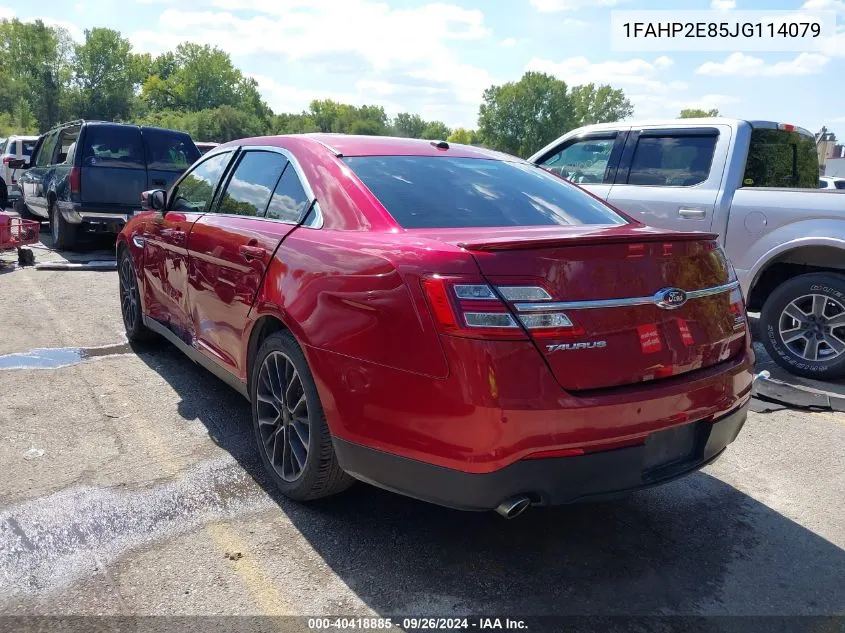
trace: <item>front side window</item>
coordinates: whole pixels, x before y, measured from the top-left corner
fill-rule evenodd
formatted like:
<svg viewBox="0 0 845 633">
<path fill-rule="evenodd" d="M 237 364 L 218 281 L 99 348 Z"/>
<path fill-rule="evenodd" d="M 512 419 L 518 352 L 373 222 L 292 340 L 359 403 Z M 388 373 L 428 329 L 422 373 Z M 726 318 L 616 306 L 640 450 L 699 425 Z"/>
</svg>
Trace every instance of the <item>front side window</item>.
<svg viewBox="0 0 845 633">
<path fill-rule="evenodd" d="M 578 184 L 603 183 L 608 182 L 608 166 L 615 142 L 615 138 L 603 138 L 585 139 L 574 142 L 539 164 L 549 171 Z"/>
<path fill-rule="evenodd" d="M 88 166 L 145 169 L 145 161 L 140 129 L 133 126 L 111 125 L 90 125 L 86 128 L 85 137 L 85 150 L 83 156 L 83 165 Z"/>
<path fill-rule="evenodd" d="M 49 134 L 44 140 L 41 146 L 36 159 L 36 166 L 46 166 L 51 164 L 53 153 L 57 143 L 59 133 L 57 131 Z"/>
<path fill-rule="evenodd" d="M 669 135 L 661 136 L 640 136 L 632 158 L 632 163 L 626 184 L 646 186 L 694 186 L 707 180 L 710 170 L 718 136 Z"/>
<path fill-rule="evenodd" d="M 841 190 L 845 189 L 845 180 L 837 180 L 835 183 L 835 188 Z"/>
<path fill-rule="evenodd" d="M 215 155 L 195 166 L 192 171 L 188 172 L 176 186 L 171 195 L 170 210 L 188 212 L 203 212 L 207 211 L 212 201 L 217 184 L 226 168 L 231 156 L 230 151 Z"/>
<path fill-rule="evenodd" d="M 249 151 L 244 153 L 227 185 L 217 211 L 226 214 L 254 216 L 263 216 L 274 189 L 284 168 L 287 161 L 285 157 L 278 153 L 262 151 Z"/>
<path fill-rule="evenodd" d="M 290 223 L 298 223 L 306 212 L 310 204 L 310 200 L 306 194 L 294 167 L 289 163 L 273 193 L 273 195 L 267 210 L 266 217 Z"/>
<path fill-rule="evenodd" d="M 344 158 L 345 162 L 380 201 L 399 224 L 406 228 L 441 228 L 570 225 L 620 225 L 628 222 L 606 205 L 576 187 L 538 167 L 524 163 L 498 160 L 428 156 L 368 156 Z"/>
</svg>

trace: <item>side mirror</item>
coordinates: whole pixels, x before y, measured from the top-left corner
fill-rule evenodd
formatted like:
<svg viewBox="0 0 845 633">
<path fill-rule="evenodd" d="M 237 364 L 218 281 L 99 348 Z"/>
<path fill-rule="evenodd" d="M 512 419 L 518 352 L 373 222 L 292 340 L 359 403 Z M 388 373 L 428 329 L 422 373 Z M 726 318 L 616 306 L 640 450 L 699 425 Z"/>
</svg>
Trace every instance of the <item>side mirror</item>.
<svg viewBox="0 0 845 633">
<path fill-rule="evenodd" d="M 9 167 L 13 169 L 28 169 L 32 166 L 24 159 L 13 159 L 8 162 Z"/>
<path fill-rule="evenodd" d="M 153 190 L 142 192 L 142 207 L 146 209 L 150 209 L 158 211 L 164 210 L 166 203 L 166 192 L 161 189 Z"/>
</svg>

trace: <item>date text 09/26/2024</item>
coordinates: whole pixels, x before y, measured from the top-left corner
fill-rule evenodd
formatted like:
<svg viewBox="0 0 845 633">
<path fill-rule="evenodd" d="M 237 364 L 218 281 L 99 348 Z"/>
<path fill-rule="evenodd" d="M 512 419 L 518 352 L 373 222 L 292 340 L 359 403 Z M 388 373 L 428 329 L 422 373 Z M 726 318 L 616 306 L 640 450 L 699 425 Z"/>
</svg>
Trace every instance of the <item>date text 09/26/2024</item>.
<svg viewBox="0 0 845 633">
<path fill-rule="evenodd" d="M 406 631 L 484 630 L 525 630 L 529 627 L 524 620 L 518 619 L 490 617 L 476 617 L 472 618 L 462 617 L 447 618 L 439 617 L 403 617 L 399 618 L 379 617 L 320 617 L 316 618 L 308 618 L 308 629 L 332 631 L 341 630 L 388 630 L 396 628 Z"/>
</svg>

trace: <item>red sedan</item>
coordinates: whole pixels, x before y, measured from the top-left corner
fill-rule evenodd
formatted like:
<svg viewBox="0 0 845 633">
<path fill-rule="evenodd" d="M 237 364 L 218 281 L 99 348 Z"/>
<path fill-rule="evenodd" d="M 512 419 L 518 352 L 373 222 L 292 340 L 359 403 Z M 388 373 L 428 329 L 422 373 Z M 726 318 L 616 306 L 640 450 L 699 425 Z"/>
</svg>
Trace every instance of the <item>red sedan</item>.
<svg viewBox="0 0 845 633">
<path fill-rule="evenodd" d="M 117 240 L 122 313 L 129 340 L 160 334 L 249 399 L 258 448 L 269 473 L 285 495 L 303 501 L 339 492 L 356 479 L 425 500 L 461 509 L 494 509 L 511 518 L 532 504 L 560 504 L 643 488 L 686 474 L 716 459 L 742 428 L 751 394 L 753 358 L 741 292 L 724 254 L 711 234 L 666 232 L 641 225 L 577 187 L 522 160 L 478 148 L 417 140 L 333 135 L 302 135 L 247 139 L 223 145 L 206 154 L 170 190 L 145 193 L 150 211 L 135 215 Z"/>
</svg>

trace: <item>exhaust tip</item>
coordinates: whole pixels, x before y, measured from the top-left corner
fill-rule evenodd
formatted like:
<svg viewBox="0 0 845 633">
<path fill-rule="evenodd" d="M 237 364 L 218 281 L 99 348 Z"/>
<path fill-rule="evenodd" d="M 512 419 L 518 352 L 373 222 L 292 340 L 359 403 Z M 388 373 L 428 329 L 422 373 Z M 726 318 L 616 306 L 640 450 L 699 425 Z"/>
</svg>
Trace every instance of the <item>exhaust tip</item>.
<svg viewBox="0 0 845 633">
<path fill-rule="evenodd" d="M 496 512 L 506 519 L 513 519 L 517 517 L 530 507 L 531 501 L 529 497 L 522 495 L 505 500 L 496 508 Z"/>
</svg>

